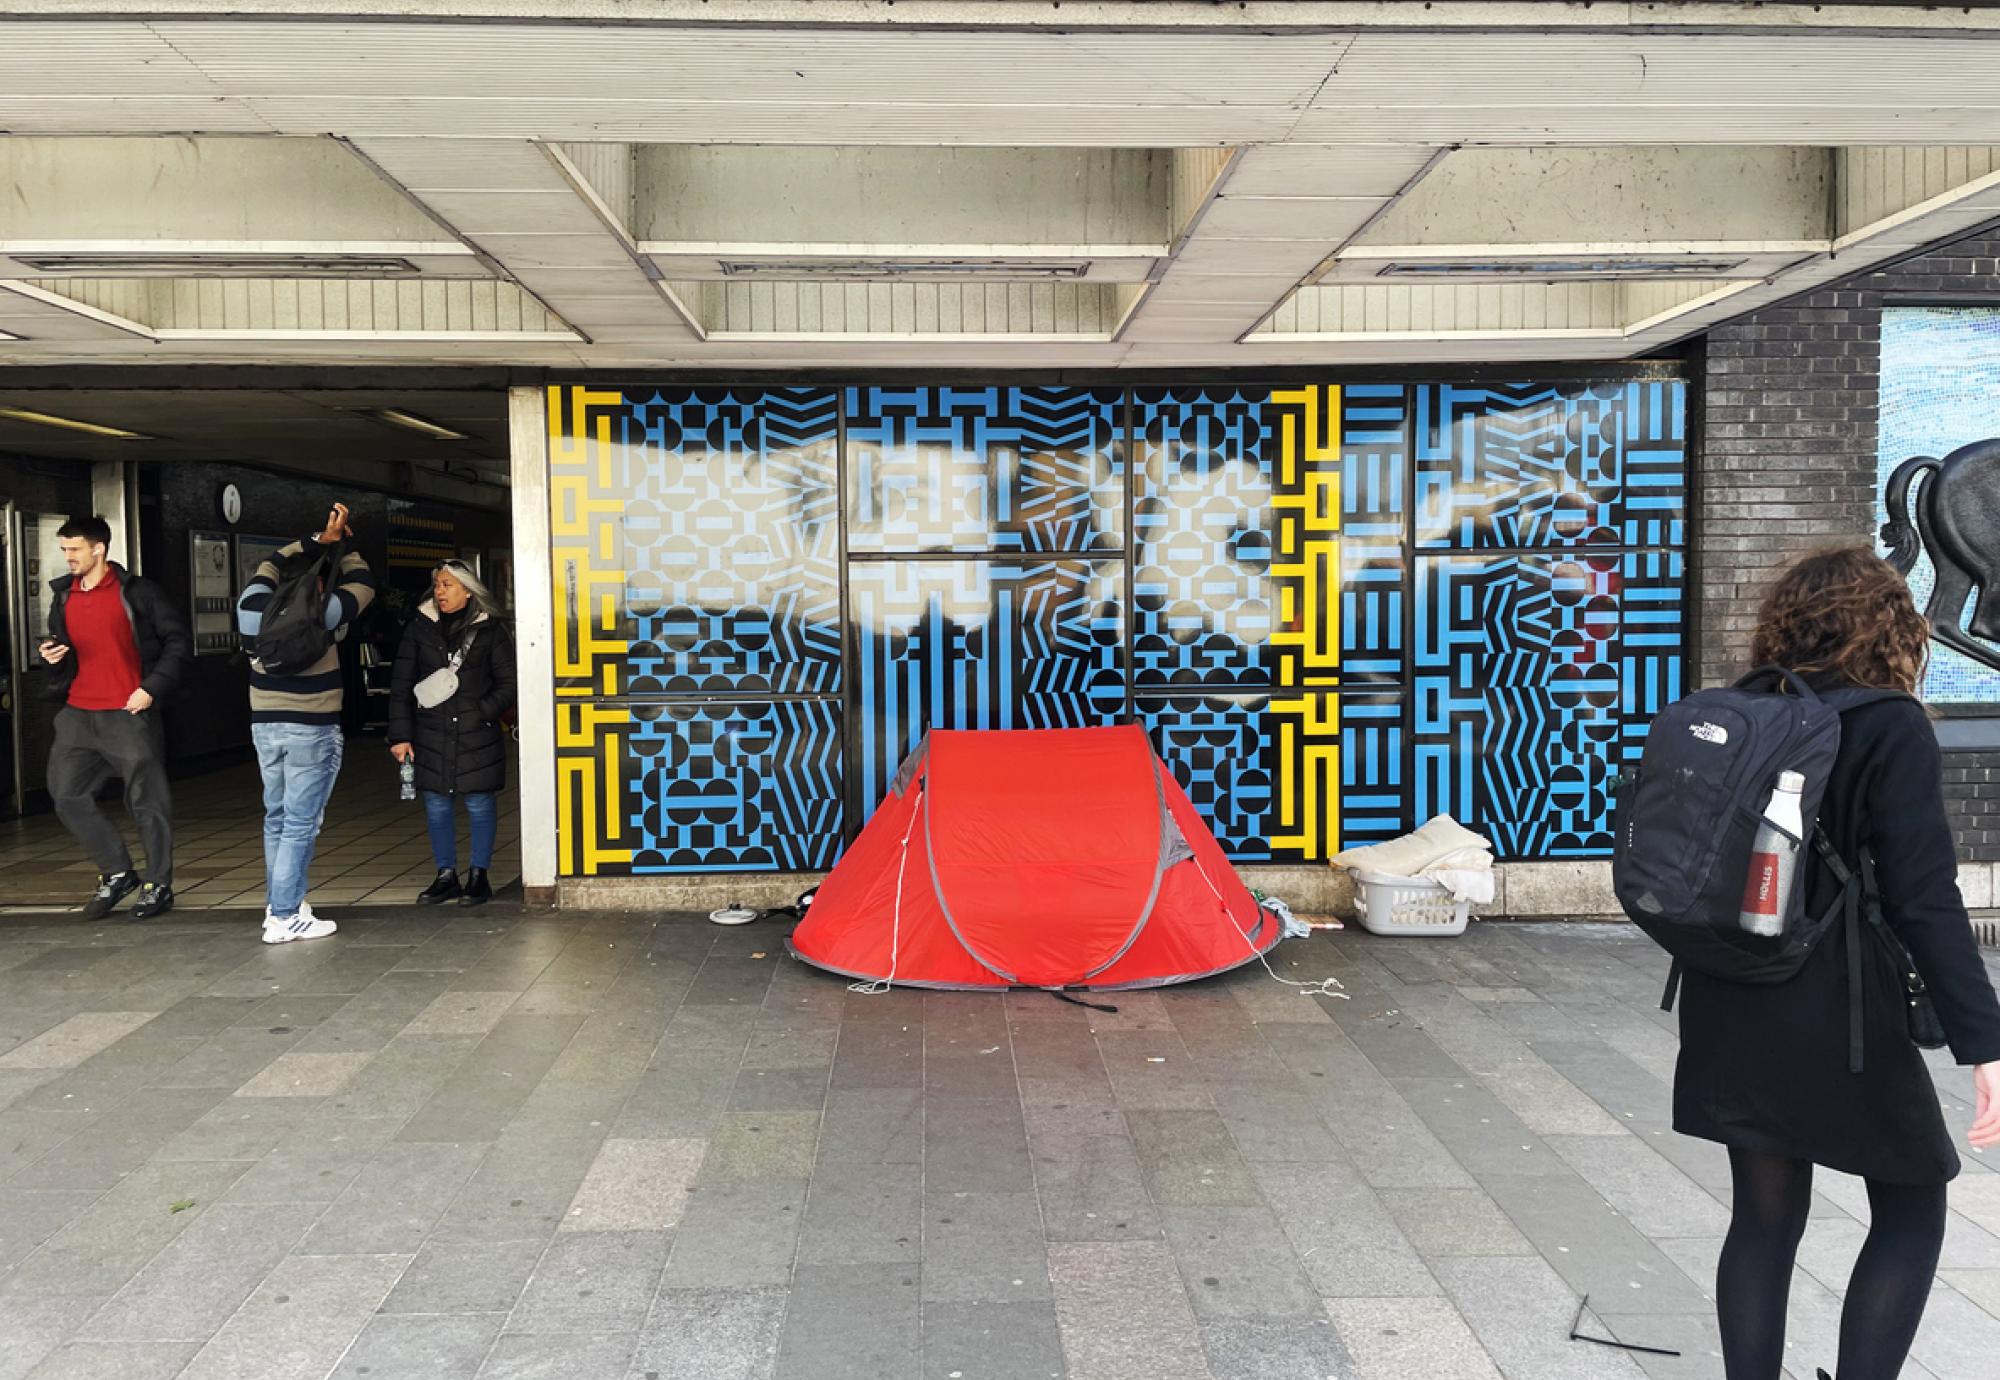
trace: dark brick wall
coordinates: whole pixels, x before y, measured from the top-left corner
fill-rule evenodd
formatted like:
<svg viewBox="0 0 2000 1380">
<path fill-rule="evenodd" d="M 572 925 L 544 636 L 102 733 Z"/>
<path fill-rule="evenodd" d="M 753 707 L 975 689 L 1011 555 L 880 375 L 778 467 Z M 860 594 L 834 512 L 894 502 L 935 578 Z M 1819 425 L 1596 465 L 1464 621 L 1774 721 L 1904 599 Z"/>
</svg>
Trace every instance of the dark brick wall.
<svg viewBox="0 0 2000 1380">
<path fill-rule="evenodd" d="M 1961 858 L 1971 861 L 2000 861 L 2000 752 L 1947 752 L 1944 757 L 1944 790 Z"/>
<path fill-rule="evenodd" d="M 1881 272 L 1871 272 L 1711 332 L 1696 348 L 1704 369 L 1701 443 L 1697 453 L 1697 670 L 1701 684 L 1725 682 L 1745 668 L 1755 615 L 1771 573 L 1798 554 L 1832 543 L 1871 540 L 1874 533 L 1881 311 L 1885 296 L 1931 294 L 2000 301 L 2000 233 L 1956 243 Z M 1964 859 L 2000 861 L 2000 752 L 1951 752 L 1946 756 L 1946 792 Z"/>
</svg>

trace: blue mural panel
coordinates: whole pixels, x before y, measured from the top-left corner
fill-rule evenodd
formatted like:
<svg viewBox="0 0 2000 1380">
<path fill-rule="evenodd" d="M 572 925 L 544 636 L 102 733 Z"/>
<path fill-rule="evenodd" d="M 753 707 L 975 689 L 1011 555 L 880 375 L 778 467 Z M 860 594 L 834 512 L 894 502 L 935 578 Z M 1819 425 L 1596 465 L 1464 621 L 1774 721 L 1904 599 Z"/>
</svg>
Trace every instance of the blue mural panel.
<svg viewBox="0 0 2000 1380">
<path fill-rule="evenodd" d="M 596 630 L 597 656 L 579 664 L 558 687 L 606 693 L 636 697 L 683 694 L 838 693 L 840 686 L 838 563 L 837 400 L 831 389 L 702 389 L 635 390 L 608 416 L 612 443 L 570 479 L 583 487 L 577 501 L 598 513 L 587 555 L 594 570 L 623 578 L 594 581 L 594 597 L 575 616 Z"/>
<path fill-rule="evenodd" d="M 1679 546 L 1686 544 L 1684 384 L 1671 380 L 1604 380 L 1493 385 L 1430 384 L 1413 386 L 1417 545 L 1428 548 L 1529 549 L 1594 545 Z"/>
<path fill-rule="evenodd" d="M 846 396 L 851 502 L 849 518 L 849 550 L 868 553 L 941 551 L 1078 553 L 1122 550 L 1124 527 L 1123 391 L 1048 387 L 910 387 L 848 388 Z"/>
<path fill-rule="evenodd" d="M 1500 855 L 1511 858 L 1604 856 L 1610 848 L 1610 784 L 1623 762 L 1636 760 L 1651 713 L 1681 693 L 1682 555 L 1662 554 L 1420 557 L 1417 564 L 1418 640 L 1413 667 L 1413 805 L 1418 820 L 1445 811 L 1491 836 Z"/>
<path fill-rule="evenodd" d="M 1240 861 L 1269 861 L 1273 853 L 1269 840 L 1276 803 L 1267 694 L 1189 694 L 1145 696 L 1137 701 L 1139 716 L 1161 758 L 1231 858 Z"/>
<path fill-rule="evenodd" d="M 1341 736 L 1340 839 L 1342 847 L 1354 847 L 1387 841 L 1416 828 L 1424 819 L 1413 818 L 1406 769 L 1405 695 L 1401 693 L 1347 692 L 1340 699 Z"/>
<path fill-rule="evenodd" d="M 1343 388 L 1341 581 L 1340 604 L 1342 657 L 1341 684 L 1351 687 L 1400 684 L 1407 678 L 1404 658 L 1406 513 L 1408 478 L 1408 390 L 1400 385 L 1349 384 Z"/>
<path fill-rule="evenodd" d="M 631 874 L 818 870 L 831 867 L 842 844 L 842 776 L 840 710 L 836 703 L 818 701 L 634 703 L 624 740 L 625 760 L 622 776 L 631 790 Z"/>
<path fill-rule="evenodd" d="M 972 561 L 864 562 L 850 566 L 850 605 L 856 636 L 855 678 L 860 710 L 860 800 L 863 814 L 872 813 L 900 764 L 929 728 L 984 729 L 1081 727 L 1117 723 L 1127 710 L 1122 648 L 1125 611 L 1122 560 Z"/>
<path fill-rule="evenodd" d="M 1134 389 L 1132 407 L 1136 449 L 1132 636 L 1136 686 L 1145 689 L 1255 687 L 1273 683 L 1269 652 L 1274 625 L 1272 580 L 1274 442 L 1268 423 L 1268 389 Z"/>
<path fill-rule="evenodd" d="M 1299 862 L 1396 835 L 1444 809 L 1489 834 L 1505 857 L 1601 857 L 1609 850 L 1607 785 L 1620 764 L 1637 759 L 1651 715 L 1683 691 L 1684 389 L 1671 379 L 1488 385 L 1373 383 L 1113 389 L 996 386 L 617 390 L 564 384 L 550 390 L 552 516 L 557 575 L 558 767 L 564 870 L 570 874 L 826 868 L 928 728 L 1036 728 L 1114 723 L 1135 710 L 1170 768 L 1236 861 Z"/>
</svg>

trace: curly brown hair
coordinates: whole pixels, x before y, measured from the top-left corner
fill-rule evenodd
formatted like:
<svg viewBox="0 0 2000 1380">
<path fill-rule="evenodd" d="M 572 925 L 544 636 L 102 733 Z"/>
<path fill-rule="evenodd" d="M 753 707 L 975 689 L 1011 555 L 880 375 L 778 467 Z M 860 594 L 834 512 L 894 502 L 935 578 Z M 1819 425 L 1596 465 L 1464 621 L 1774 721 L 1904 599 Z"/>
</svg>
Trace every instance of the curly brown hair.
<svg viewBox="0 0 2000 1380">
<path fill-rule="evenodd" d="M 1832 674 L 1858 686 L 1916 692 L 1927 664 L 1930 630 L 1927 620 L 1918 612 L 1904 578 L 1869 548 L 1849 547 L 1819 551 L 1800 558 L 1782 571 L 1761 607 L 1752 642 L 1753 661 L 1760 666 L 1777 665 L 1804 674 Z"/>
</svg>

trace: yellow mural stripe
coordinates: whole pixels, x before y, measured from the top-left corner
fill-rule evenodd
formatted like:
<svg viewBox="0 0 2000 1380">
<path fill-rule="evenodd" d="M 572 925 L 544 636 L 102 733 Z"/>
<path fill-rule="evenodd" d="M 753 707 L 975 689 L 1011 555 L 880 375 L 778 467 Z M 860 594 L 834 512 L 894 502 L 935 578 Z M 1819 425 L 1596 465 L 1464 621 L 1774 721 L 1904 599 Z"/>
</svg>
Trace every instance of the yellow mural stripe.
<svg viewBox="0 0 2000 1380">
<path fill-rule="evenodd" d="M 575 385 L 550 386 L 547 396 L 555 663 L 558 696 L 557 747 L 559 857 L 564 875 L 593 875 L 608 865 L 630 864 L 632 849 L 618 845 L 631 834 L 625 811 L 628 784 L 622 779 L 623 739 L 632 719 L 628 709 L 593 701 L 619 694 L 618 668 L 629 643 L 618 635 L 617 611 L 627 575 L 616 560 L 625 500 L 612 433 L 613 413 L 625 403 L 621 392 Z"/>
<path fill-rule="evenodd" d="M 1279 623 L 1272 636 L 1278 688 L 1298 693 L 1275 695 L 1267 706 L 1277 760 L 1275 813 L 1268 841 L 1274 849 L 1320 860 L 1339 852 L 1339 739 L 1341 460 L 1341 388 L 1323 385 L 1274 391 L 1268 400 L 1275 412 L 1279 443 L 1273 491 L 1274 555 L 1270 573 L 1278 594 Z"/>
</svg>

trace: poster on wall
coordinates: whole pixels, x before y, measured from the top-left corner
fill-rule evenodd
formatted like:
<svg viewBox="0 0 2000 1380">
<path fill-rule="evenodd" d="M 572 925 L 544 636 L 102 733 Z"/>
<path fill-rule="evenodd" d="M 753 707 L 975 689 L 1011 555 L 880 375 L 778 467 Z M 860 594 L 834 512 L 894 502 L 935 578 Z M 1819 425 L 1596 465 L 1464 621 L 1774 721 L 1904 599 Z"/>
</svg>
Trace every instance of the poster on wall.
<svg viewBox="0 0 2000 1380">
<path fill-rule="evenodd" d="M 2000 706 L 2000 308 L 1885 308 L 1883 311 L 1877 509 L 1882 553 L 1908 577 L 1912 592 L 1933 625 L 1932 657 L 1925 685 L 1925 699 L 1944 706 Z"/>
<path fill-rule="evenodd" d="M 24 665 L 39 664 L 30 660 L 42 638 L 46 636 L 52 596 L 50 582 L 69 572 L 60 545 L 59 529 L 69 520 L 65 515 L 28 513 L 23 515 L 23 596 L 25 604 L 22 655 Z"/>
<path fill-rule="evenodd" d="M 234 651 L 237 645 L 234 614 L 235 583 L 232 577 L 230 539 L 226 534 L 195 532 L 190 534 L 192 626 L 195 654 L 199 656 L 223 654 Z"/>
</svg>

